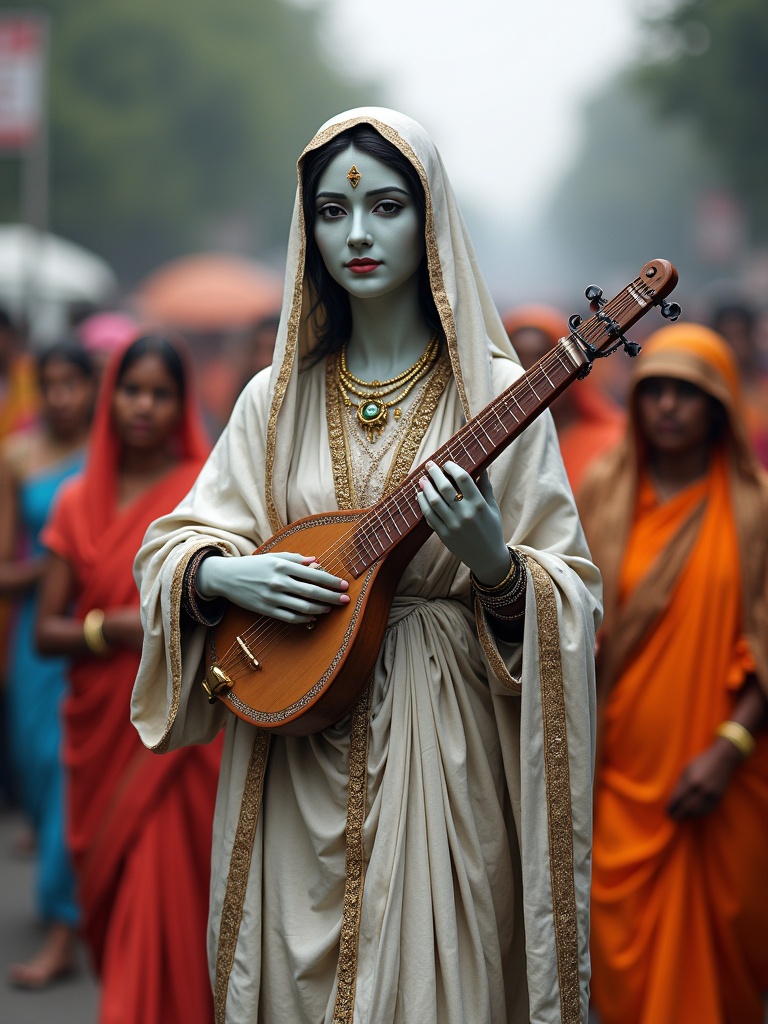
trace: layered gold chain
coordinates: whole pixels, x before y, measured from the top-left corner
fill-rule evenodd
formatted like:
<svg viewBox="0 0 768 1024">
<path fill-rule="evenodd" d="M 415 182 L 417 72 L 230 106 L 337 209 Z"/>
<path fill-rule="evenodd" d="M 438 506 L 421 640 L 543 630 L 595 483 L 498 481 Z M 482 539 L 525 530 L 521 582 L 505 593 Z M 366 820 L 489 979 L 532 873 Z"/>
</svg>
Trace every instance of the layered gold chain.
<svg viewBox="0 0 768 1024">
<path fill-rule="evenodd" d="M 424 353 L 412 366 L 392 378 L 383 381 L 375 380 L 367 382 L 355 376 L 347 369 L 345 349 L 341 351 L 338 371 L 339 387 L 344 404 L 349 408 L 355 408 L 358 422 L 367 435 L 370 442 L 374 444 L 383 431 L 388 419 L 389 409 L 393 407 L 393 417 L 397 420 L 402 414 L 400 404 L 422 378 L 429 372 L 439 352 L 439 341 L 435 335 L 430 341 Z M 355 403 L 354 398 L 360 399 Z"/>
</svg>

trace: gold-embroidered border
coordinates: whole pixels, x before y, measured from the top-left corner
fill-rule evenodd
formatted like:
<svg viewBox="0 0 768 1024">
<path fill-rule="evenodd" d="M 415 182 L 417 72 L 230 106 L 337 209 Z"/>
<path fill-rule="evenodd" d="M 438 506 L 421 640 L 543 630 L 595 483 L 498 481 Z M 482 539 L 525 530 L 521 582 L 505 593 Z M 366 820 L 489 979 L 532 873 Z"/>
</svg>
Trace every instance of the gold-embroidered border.
<svg viewBox="0 0 768 1024">
<path fill-rule="evenodd" d="M 544 753 L 548 822 L 549 853 L 553 912 L 562 1024 L 580 1024 L 579 956 L 574 871 L 573 825 L 563 675 L 559 644 L 559 628 L 554 588 L 550 577 L 535 559 L 525 556 L 534 586 L 537 612 Z"/>
<path fill-rule="evenodd" d="M 267 428 L 265 460 L 265 503 L 269 520 L 273 533 L 278 531 L 283 525 L 278 514 L 274 498 L 273 480 L 276 451 L 277 421 L 282 404 L 294 366 L 297 352 L 304 283 L 304 271 L 306 255 L 306 232 L 302 209 L 302 195 L 301 176 L 299 176 L 298 193 L 298 214 L 300 234 L 300 246 L 291 304 L 291 308 L 286 330 L 286 346 L 270 407 Z"/>
<path fill-rule="evenodd" d="M 332 1024 L 353 1024 L 358 964 L 359 937 L 365 870 L 364 837 L 363 833 L 367 798 L 367 769 L 369 726 L 373 686 L 372 681 L 352 713 L 350 744 L 349 784 L 346 829 L 346 871 L 337 977 L 337 987 Z"/>
<path fill-rule="evenodd" d="M 340 363 L 339 353 L 328 357 L 326 361 L 326 407 L 329 443 L 335 492 L 339 510 L 355 509 L 356 505 L 356 495 L 354 487 L 354 477 L 350 450 L 345 439 L 342 404 L 338 383 L 338 374 Z"/>
<path fill-rule="evenodd" d="M 511 676 L 503 659 L 500 654 L 491 634 L 485 612 L 475 593 L 473 596 L 475 621 L 480 642 L 489 664 L 499 682 L 512 693 L 518 695 L 522 694 L 522 685 Z"/>
<path fill-rule="evenodd" d="M 151 749 L 157 753 L 166 753 L 170 743 L 170 732 L 176 718 L 180 703 L 182 684 L 181 628 L 181 609 L 183 594 L 183 582 L 186 569 L 193 556 L 200 550 L 207 547 L 218 547 L 227 554 L 227 548 L 211 539 L 203 539 L 188 546 L 174 570 L 171 585 L 169 653 L 171 668 L 171 701 L 163 736 Z"/>
<path fill-rule="evenodd" d="M 251 863 L 254 842 L 263 793 L 264 778 L 270 737 L 268 732 L 258 730 L 255 735 L 245 779 L 239 817 L 232 848 L 219 928 L 214 987 L 215 1024 L 225 1024 L 228 987 L 236 950 Z"/>
</svg>

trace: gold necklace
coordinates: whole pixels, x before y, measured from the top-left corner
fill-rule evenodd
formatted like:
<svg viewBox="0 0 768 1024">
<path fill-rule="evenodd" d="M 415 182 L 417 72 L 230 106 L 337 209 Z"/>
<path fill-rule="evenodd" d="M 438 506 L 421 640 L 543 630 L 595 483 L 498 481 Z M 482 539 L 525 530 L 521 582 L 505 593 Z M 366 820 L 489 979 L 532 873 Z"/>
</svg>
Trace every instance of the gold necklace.
<svg viewBox="0 0 768 1024">
<path fill-rule="evenodd" d="M 341 350 L 340 365 L 340 372 L 348 380 L 367 389 L 376 388 L 392 390 L 405 378 L 410 376 L 413 372 L 423 364 L 431 362 L 436 353 L 438 345 L 438 337 L 433 335 L 424 352 L 413 365 L 399 374 L 385 381 L 375 380 L 368 382 L 358 378 L 349 371 L 346 361 L 346 346 Z"/>
<path fill-rule="evenodd" d="M 348 408 L 355 408 L 359 424 L 368 435 L 370 443 L 375 443 L 386 425 L 389 409 L 394 407 L 393 416 L 397 421 L 403 413 L 399 405 L 422 378 L 430 369 L 436 358 L 439 350 L 439 343 L 437 337 L 433 337 L 422 355 L 412 366 L 395 377 L 383 382 L 376 380 L 369 382 L 363 381 L 351 374 L 347 368 L 344 349 L 341 353 L 338 370 L 339 384 L 342 399 Z M 400 392 L 388 401 L 385 397 L 396 391 Z M 350 394 L 362 400 L 357 403 L 353 402 Z"/>
</svg>

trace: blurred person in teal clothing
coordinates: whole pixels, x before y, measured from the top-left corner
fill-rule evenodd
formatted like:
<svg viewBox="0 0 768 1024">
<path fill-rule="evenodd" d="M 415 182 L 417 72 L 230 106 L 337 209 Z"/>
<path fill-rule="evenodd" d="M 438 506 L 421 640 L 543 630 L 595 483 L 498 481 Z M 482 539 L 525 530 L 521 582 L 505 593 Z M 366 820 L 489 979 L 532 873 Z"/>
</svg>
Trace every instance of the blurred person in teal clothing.
<svg viewBox="0 0 768 1024">
<path fill-rule="evenodd" d="M 48 929 L 41 949 L 28 962 L 12 965 L 9 979 L 19 987 L 42 988 L 73 970 L 74 933 L 79 917 L 74 892 L 74 880 L 65 841 L 63 772 L 60 751 L 59 705 L 66 685 L 66 661 L 40 656 L 33 645 L 38 582 L 42 564 L 39 539 L 60 484 L 82 468 L 86 441 L 95 397 L 95 371 L 92 357 L 80 347 L 62 342 L 45 351 L 38 359 L 38 379 L 42 413 L 37 424 L 9 435 L 0 449 L 0 595 L 12 597 L 18 602 L 7 654 L 8 742 L 21 803 L 35 834 L 38 863 L 37 907 Z"/>
<path fill-rule="evenodd" d="M 38 398 L 35 380 L 34 365 L 23 350 L 23 333 L 6 308 L 0 306 L 0 447 L 8 435 L 32 424 L 37 416 Z M 7 753 L 7 745 L 0 743 L 0 806 L 13 805 L 16 799 Z M 4 600 L 0 591 L 0 650 L 6 650 L 11 607 L 10 601 Z M 4 733 L 7 714 L 4 690 L 6 664 L 0 656 L 0 732 Z"/>
</svg>

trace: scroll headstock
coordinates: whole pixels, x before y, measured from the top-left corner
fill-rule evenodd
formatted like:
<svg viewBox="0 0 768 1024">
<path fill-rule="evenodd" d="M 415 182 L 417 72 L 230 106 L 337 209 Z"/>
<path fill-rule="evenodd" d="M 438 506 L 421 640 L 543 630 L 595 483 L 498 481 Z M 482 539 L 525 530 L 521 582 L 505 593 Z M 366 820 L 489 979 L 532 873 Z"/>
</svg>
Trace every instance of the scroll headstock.
<svg viewBox="0 0 768 1024">
<path fill-rule="evenodd" d="M 570 337 L 582 349 L 588 360 L 581 377 L 590 371 L 592 360 L 607 356 L 622 346 L 630 356 L 637 356 L 641 347 L 625 338 L 624 332 L 655 306 L 659 307 L 663 317 L 674 322 L 682 314 L 679 304 L 665 300 L 677 284 L 678 276 L 676 269 L 668 260 L 656 259 L 645 264 L 637 278 L 609 301 L 605 300 L 599 287 L 592 285 L 586 289 L 585 294 L 595 315 L 584 321 L 576 313 L 569 318 Z"/>
</svg>

